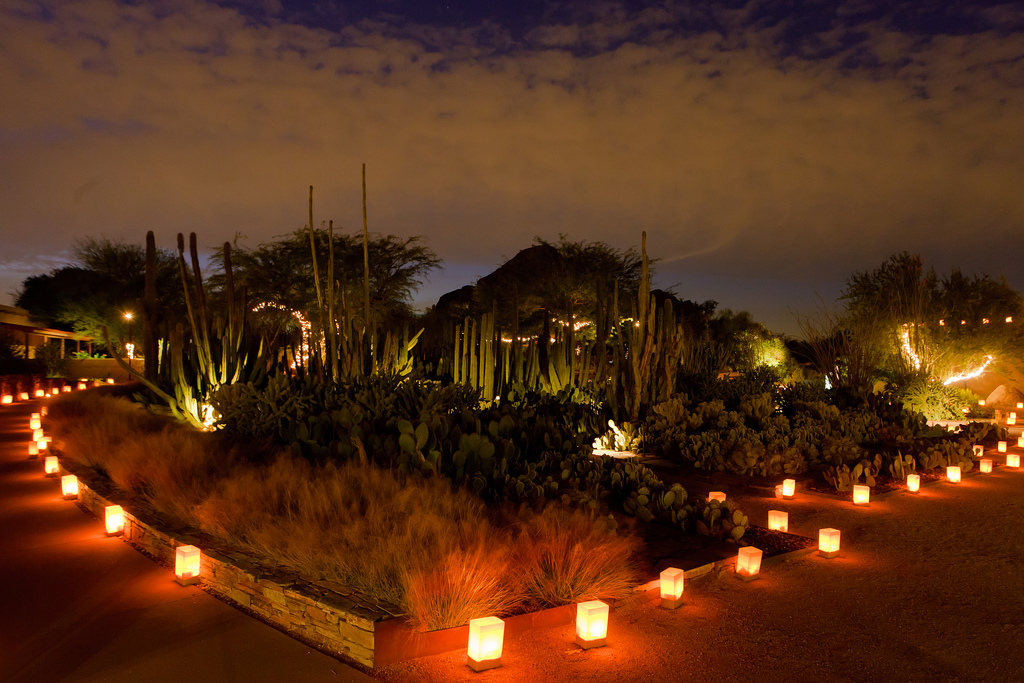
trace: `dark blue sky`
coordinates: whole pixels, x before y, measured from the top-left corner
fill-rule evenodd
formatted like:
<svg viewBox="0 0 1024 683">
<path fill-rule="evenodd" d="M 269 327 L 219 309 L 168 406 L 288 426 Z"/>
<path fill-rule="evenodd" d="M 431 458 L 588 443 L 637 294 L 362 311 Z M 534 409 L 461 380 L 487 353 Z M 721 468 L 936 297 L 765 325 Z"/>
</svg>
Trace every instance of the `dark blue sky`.
<svg viewBox="0 0 1024 683">
<path fill-rule="evenodd" d="M 1005 277 L 1018 290 L 1024 289 L 1024 207 L 1019 198 L 1024 169 L 1024 2 L 781 2 L 617 3 L 573 2 L 256 2 L 73 0 L 7 0 L 0 8 L 0 207 L 0 302 L 26 277 L 62 264 L 74 239 L 85 235 L 141 242 L 148 228 L 169 248 L 177 232 L 195 230 L 209 248 L 240 233 L 252 245 L 303 226 L 307 186 L 316 186 L 316 217 L 355 231 L 360 226 L 359 167 L 368 163 L 370 229 L 400 235 L 423 235 L 447 265 L 420 290 L 421 305 L 486 273 L 537 237 L 603 240 L 617 247 L 637 246 L 644 229 L 652 255 L 661 259 L 657 284 L 694 300 L 715 299 L 728 308 L 748 310 L 775 330 L 794 332 L 798 315 L 834 301 L 850 273 L 875 267 L 898 250 L 920 253 L 930 266 Z"/>
</svg>

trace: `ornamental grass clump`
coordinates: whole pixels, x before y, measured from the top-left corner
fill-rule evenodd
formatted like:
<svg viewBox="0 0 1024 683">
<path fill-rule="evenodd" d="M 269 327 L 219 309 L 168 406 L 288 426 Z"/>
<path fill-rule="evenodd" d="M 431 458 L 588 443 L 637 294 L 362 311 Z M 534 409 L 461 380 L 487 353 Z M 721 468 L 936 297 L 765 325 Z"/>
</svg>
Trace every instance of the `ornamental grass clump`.
<svg viewBox="0 0 1024 683">
<path fill-rule="evenodd" d="M 159 512 L 193 526 L 217 538 L 311 577 L 339 581 L 403 609 L 414 627 L 429 630 L 461 625 L 478 616 L 507 615 L 527 607 L 545 607 L 593 598 L 627 597 L 638 580 L 633 563 L 640 541 L 613 533 L 606 522 L 587 513 L 550 505 L 536 514 L 527 508 L 511 511 L 487 507 L 479 497 L 441 477 L 426 478 L 416 473 L 405 475 L 367 463 L 314 463 L 286 451 L 273 452 L 259 442 L 241 444 L 172 423 L 120 398 L 71 395 L 55 404 L 50 415 L 63 455 L 107 475 L 118 488 L 142 498 Z"/>
</svg>

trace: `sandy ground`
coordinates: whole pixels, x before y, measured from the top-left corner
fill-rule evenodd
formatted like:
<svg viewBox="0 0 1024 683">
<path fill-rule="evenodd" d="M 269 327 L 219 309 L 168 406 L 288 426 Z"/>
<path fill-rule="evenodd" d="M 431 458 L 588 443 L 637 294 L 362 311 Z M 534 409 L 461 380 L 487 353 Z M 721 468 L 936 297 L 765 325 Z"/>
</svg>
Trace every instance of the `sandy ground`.
<svg viewBox="0 0 1024 683">
<path fill-rule="evenodd" d="M 942 483 L 926 487 L 917 495 L 900 493 L 865 508 L 823 497 L 802 495 L 791 501 L 733 495 L 755 523 L 765 524 L 768 508 L 788 510 L 791 532 L 816 538 L 819 527 L 835 527 L 842 531 L 842 554 L 831 560 L 812 555 L 765 569 L 760 580 L 744 583 L 728 572 L 694 581 L 686 590 L 686 605 L 675 611 L 659 609 L 655 591 L 611 613 L 607 647 L 584 652 L 574 645 L 571 625 L 537 632 L 506 641 L 502 668 L 475 674 L 465 666 L 465 651 L 399 664 L 371 673 L 384 681 L 670 681 L 683 680 L 760 681 L 1024 681 L 1024 581 L 1021 576 L 1024 556 L 1024 471 L 999 469 L 994 474 L 968 476 L 960 486 Z"/>
</svg>

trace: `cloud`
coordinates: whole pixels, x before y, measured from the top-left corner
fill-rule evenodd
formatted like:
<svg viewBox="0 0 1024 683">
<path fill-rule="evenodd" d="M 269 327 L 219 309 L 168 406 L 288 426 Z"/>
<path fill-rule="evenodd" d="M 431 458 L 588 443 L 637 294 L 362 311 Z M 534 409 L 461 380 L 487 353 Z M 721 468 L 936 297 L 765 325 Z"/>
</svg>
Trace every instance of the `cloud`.
<svg viewBox="0 0 1024 683">
<path fill-rule="evenodd" d="M 667 283 L 698 278 L 747 286 L 752 294 L 773 278 L 827 288 L 903 249 L 920 252 L 933 263 L 1010 276 L 1012 285 L 1024 289 L 1024 273 L 1013 256 L 1024 248 L 1024 207 L 1017 198 L 1024 171 L 1024 39 L 1020 32 L 990 30 L 988 21 L 1011 21 L 1006 10 L 978 14 L 983 33 L 935 36 L 897 31 L 891 16 L 846 5 L 847 24 L 828 14 L 807 25 L 771 12 L 698 10 L 669 4 L 630 14 L 612 5 L 590 10 L 588 22 L 536 26 L 518 36 L 494 24 L 453 27 L 362 21 L 334 32 L 285 23 L 276 4 L 258 22 L 236 9 L 190 0 L 129 6 L 106 0 L 67 3 L 8 3 L 0 13 L 0 88 L 15 105 L 0 109 L 0 234 L 12 260 L 65 250 L 77 236 L 102 234 L 138 241 L 152 228 L 161 246 L 170 246 L 177 231 L 196 231 L 208 247 L 242 233 L 254 244 L 304 225 L 308 185 L 315 185 L 315 218 L 353 229 L 361 226 L 359 167 L 368 163 L 370 229 L 403 235 L 422 234 L 446 261 L 495 265 L 539 235 L 599 239 L 621 247 L 637 244 L 644 229 Z"/>
</svg>

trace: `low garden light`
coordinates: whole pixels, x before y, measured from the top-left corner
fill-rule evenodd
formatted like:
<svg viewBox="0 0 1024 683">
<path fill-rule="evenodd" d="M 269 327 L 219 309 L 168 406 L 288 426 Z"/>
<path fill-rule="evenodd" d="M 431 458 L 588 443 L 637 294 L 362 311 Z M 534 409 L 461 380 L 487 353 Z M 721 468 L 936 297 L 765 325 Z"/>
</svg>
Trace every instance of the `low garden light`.
<svg viewBox="0 0 1024 683">
<path fill-rule="evenodd" d="M 793 499 L 795 492 L 795 479 L 784 479 L 782 486 L 782 490 L 783 498 L 788 499 Z"/>
<path fill-rule="evenodd" d="M 0 404 L 4 405 L 8 405 L 13 403 L 13 395 L 9 395 L 5 394 L 0 397 Z"/>
<path fill-rule="evenodd" d="M 593 600 L 577 604 L 576 630 L 576 642 L 582 649 L 590 649 L 606 645 L 609 605 L 599 600 Z"/>
<path fill-rule="evenodd" d="M 737 576 L 744 580 L 748 581 L 756 579 L 759 574 L 763 554 L 762 550 L 751 546 L 746 546 L 739 549 L 737 559 L 736 572 Z"/>
<path fill-rule="evenodd" d="M 501 666 L 501 658 L 503 646 L 504 623 L 502 619 L 492 616 L 483 618 L 471 619 L 469 623 L 469 635 L 467 657 L 467 665 L 474 671 L 478 672 Z"/>
<path fill-rule="evenodd" d="M 986 401 L 983 399 L 982 399 L 978 401 L 978 405 L 982 407 L 983 407 L 986 405 Z"/>
<path fill-rule="evenodd" d="M 1006 453 L 1007 451 L 1007 442 L 1005 441 L 999 441 L 997 445 L 997 451 L 1000 453 Z"/>
<path fill-rule="evenodd" d="M 684 570 L 677 568 L 668 568 L 660 573 L 660 585 L 661 607 L 669 609 L 676 609 L 682 605 L 682 599 L 684 591 Z"/>
<path fill-rule="evenodd" d="M 48 407 L 44 405 L 41 409 L 41 416 L 47 416 L 48 412 Z"/>
<path fill-rule="evenodd" d="M 1015 406 L 1018 409 L 1024 409 L 1024 402 L 1017 402 Z"/>
<path fill-rule="evenodd" d="M 714 500 L 720 502 L 724 502 L 726 499 L 726 494 L 723 492 L 717 491 L 713 491 L 708 493 L 708 500 L 709 502 Z"/>
<path fill-rule="evenodd" d="M 48 449 L 48 442 L 46 438 L 36 439 L 35 441 L 38 451 L 42 452 Z"/>
<path fill-rule="evenodd" d="M 87 386 L 85 382 L 78 382 L 77 387 L 78 390 L 83 390 L 87 388 Z"/>
<path fill-rule="evenodd" d="M 72 474 L 62 476 L 61 481 L 61 488 L 64 499 L 69 500 L 77 499 L 79 491 L 78 478 Z"/>
<path fill-rule="evenodd" d="M 37 430 L 41 430 L 41 419 L 37 416 L 30 419 L 30 427 L 33 431 Z"/>
<path fill-rule="evenodd" d="M 28 444 L 28 458 L 34 458 L 38 457 L 39 452 L 38 445 L 34 440 Z"/>
<path fill-rule="evenodd" d="M 54 477 L 58 475 L 60 470 L 59 464 L 57 456 L 46 456 L 44 460 L 44 473 L 48 476 Z"/>
<path fill-rule="evenodd" d="M 788 532 L 788 512 L 775 510 L 768 510 L 768 528 L 775 531 Z"/>
<path fill-rule="evenodd" d="M 30 396 L 28 392 L 20 392 L 19 395 L 19 400 L 26 401 L 24 400 L 29 400 Z"/>
<path fill-rule="evenodd" d="M 1007 454 L 1006 459 L 1006 466 L 1012 468 L 1020 468 L 1020 456 L 1017 454 Z"/>
<path fill-rule="evenodd" d="M 818 553 L 821 557 L 830 559 L 838 556 L 840 548 L 840 530 L 832 528 L 824 528 L 819 530 L 819 546 Z"/>
<path fill-rule="evenodd" d="M 1020 448 L 1024 448 L 1024 436 L 1020 436 L 1019 438 L 1018 436 L 1017 446 Z"/>
<path fill-rule="evenodd" d="M 40 398 L 45 397 L 46 393 L 45 390 L 40 389 L 36 389 L 38 390 L 35 390 L 34 394 L 36 398 Z"/>
<path fill-rule="evenodd" d="M 33 440 L 38 441 L 44 438 L 44 433 L 42 429 L 37 427 L 33 429 Z"/>
<path fill-rule="evenodd" d="M 66 385 L 62 386 L 61 391 L 64 393 L 69 393 L 71 392 L 71 388 L 69 385 Z"/>
<path fill-rule="evenodd" d="M 946 474 L 947 474 L 947 480 L 952 483 L 957 484 L 961 482 L 961 468 L 958 466 L 948 466 Z"/>
<path fill-rule="evenodd" d="M 175 569 L 176 581 L 183 586 L 192 585 L 198 583 L 200 571 L 200 558 L 201 554 L 199 548 L 192 545 L 185 545 L 176 547 L 176 554 Z"/>
<path fill-rule="evenodd" d="M 869 504 L 870 494 L 870 487 L 866 485 L 853 485 L 853 501 L 854 505 L 863 505 L 865 506 Z"/>
<path fill-rule="evenodd" d="M 980 445 L 973 445 L 972 449 L 974 457 L 981 457 L 984 453 L 984 447 Z"/>
<path fill-rule="evenodd" d="M 122 506 L 118 505 L 109 505 L 105 507 L 105 524 L 106 534 L 109 536 L 119 535 L 123 533 L 125 524 L 124 512 Z"/>
<path fill-rule="evenodd" d="M 115 384 L 115 380 L 112 378 L 108 378 L 106 381 L 106 383 L 110 385 Z"/>
<path fill-rule="evenodd" d="M 1012 426 L 1016 424 L 1016 418 L 1015 416 L 1011 414 L 1011 416 L 1006 419 L 1006 423 L 1008 426 Z"/>
<path fill-rule="evenodd" d="M 979 462 L 980 473 L 991 473 L 993 469 L 993 461 L 990 459 L 981 459 Z"/>
<path fill-rule="evenodd" d="M 908 490 L 913 493 L 917 493 L 920 489 L 920 476 L 916 474 L 909 474 L 906 479 Z"/>
</svg>

